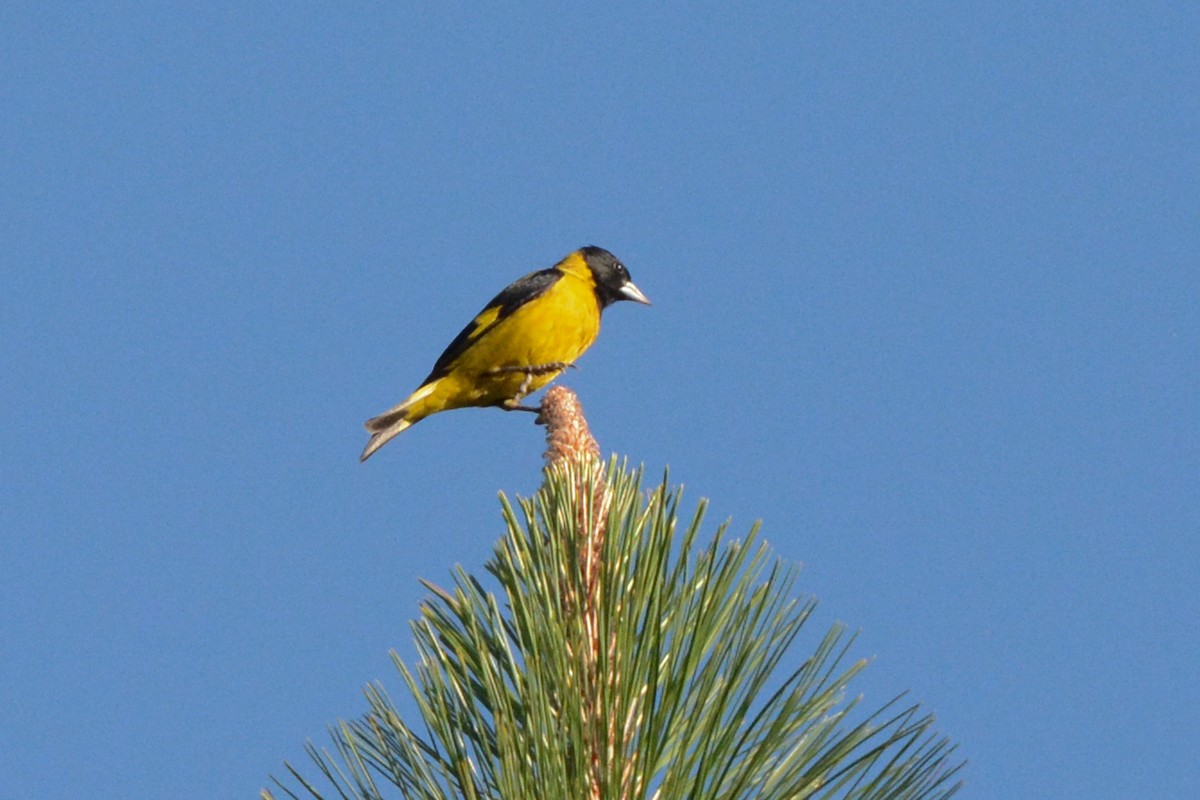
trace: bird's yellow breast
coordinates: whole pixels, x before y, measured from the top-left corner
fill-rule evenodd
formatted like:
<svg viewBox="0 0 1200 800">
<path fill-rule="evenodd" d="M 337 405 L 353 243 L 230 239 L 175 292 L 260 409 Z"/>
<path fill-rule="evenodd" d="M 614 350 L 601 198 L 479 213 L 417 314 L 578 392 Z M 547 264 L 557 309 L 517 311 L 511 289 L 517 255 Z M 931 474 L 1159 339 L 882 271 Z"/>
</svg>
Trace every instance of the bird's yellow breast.
<svg viewBox="0 0 1200 800">
<path fill-rule="evenodd" d="M 428 413 L 459 407 L 493 405 L 531 393 L 553 380 L 561 369 L 548 369 L 536 374 L 521 370 L 573 363 L 592 345 L 600 330 L 600 309 L 590 274 L 584 263 L 582 275 L 565 262 L 558 266 L 564 275 L 543 293 L 488 327 L 486 319 L 479 334 L 449 367 L 446 375 L 440 379 L 422 411 Z"/>
</svg>

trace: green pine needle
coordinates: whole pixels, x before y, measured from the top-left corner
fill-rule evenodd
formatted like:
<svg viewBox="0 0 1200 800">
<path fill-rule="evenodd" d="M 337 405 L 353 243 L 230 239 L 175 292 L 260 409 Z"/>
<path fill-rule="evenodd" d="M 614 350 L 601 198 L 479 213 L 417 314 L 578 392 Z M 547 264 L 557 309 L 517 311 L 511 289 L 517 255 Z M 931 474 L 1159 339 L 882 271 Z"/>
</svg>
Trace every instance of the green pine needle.
<svg viewBox="0 0 1200 800">
<path fill-rule="evenodd" d="M 538 494 L 515 505 L 500 497 L 507 530 L 487 567 L 498 587 L 494 592 L 460 569 L 449 590 L 425 583 L 431 594 L 413 625 L 418 658 L 411 669 L 392 654 L 415 707 L 417 725 L 405 720 L 381 685 L 366 687 L 367 715 L 331 729 L 332 751 L 306 748 L 319 776 L 306 778 L 291 764 L 277 786 L 288 797 L 354 799 L 602 800 L 700 798 L 783 800 L 825 798 L 914 800 L 951 797 L 959 787 L 953 744 L 932 732 L 933 717 L 897 700 L 864 714 L 859 699 L 846 700 L 848 687 L 867 662 L 847 662 L 854 636 L 839 624 L 824 634 L 808 656 L 797 654 L 799 637 L 817 604 L 793 593 L 797 568 L 772 556 L 753 527 L 742 540 L 731 539 L 724 524 L 702 545 L 703 501 L 679 533 L 680 492 L 666 483 L 643 492 L 640 475 L 612 462 L 607 469 L 585 465 L 552 469 Z M 582 565 L 596 541 L 601 547 L 592 586 Z M 594 526 L 594 504 L 608 491 L 607 520 Z"/>
</svg>

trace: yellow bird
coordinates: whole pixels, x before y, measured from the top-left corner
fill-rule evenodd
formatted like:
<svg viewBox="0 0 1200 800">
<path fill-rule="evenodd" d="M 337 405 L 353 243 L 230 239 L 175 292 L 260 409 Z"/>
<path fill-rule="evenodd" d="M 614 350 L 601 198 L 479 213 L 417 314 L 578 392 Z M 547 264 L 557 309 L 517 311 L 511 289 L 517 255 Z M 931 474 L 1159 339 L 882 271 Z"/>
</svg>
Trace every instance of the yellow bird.
<svg viewBox="0 0 1200 800">
<path fill-rule="evenodd" d="M 453 408 L 498 406 L 507 410 L 538 411 L 519 404 L 522 398 L 548 384 L 587 350 L 599 334 L 601 311 L 615 301 L 629 300 L 649 305 L 647 297 L 634 285 L 625 266 L 609 251 L 591 245 L 572 252 L 553 267 L 523 276 L 499 293 L 450 343 L 419 388 L 403 402 L 364 423 L 371 436 L 359 460 L 363 461 L 401 432 L 427 416 Z"/>
</svg>

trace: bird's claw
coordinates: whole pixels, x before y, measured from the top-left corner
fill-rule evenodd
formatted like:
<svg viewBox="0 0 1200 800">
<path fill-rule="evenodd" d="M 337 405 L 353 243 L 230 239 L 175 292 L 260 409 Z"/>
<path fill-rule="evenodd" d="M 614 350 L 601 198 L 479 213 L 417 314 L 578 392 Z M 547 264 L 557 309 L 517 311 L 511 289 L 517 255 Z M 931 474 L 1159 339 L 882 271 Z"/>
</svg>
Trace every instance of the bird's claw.
<svg viewBox="0 0 1200 800">
<path fill-rule="evenodd" d="M 509 365 L 497 367 L 488 370 L 483 374 L 490 376 L 513 373 L 522 373 L 529 377 L 539 376 L 550 373 L 560 372 L 568 368 L 575 368 L 574 364 L 566 362 L 551 362 L 546 364 L 534 365 Z"/>
<path fill-rule="evenodd" d="M 568 368 L 572 368 L 576 365 L 566 362 L 551 362 L 546 364 L 532 365 L 509 365 L 492 368 L 485 372 L 484 376 L 495 376 L 514 373 L 521 373 L 525 376 L 514 397 L 504 401 L 501 405 L 505 410 L 516 410 L 539 413 L 540 408 L 520 405 L 520 399 L 529 393 L 531 383 L 534 377 L 550 374 L 556 374 Z"/>
</svg>

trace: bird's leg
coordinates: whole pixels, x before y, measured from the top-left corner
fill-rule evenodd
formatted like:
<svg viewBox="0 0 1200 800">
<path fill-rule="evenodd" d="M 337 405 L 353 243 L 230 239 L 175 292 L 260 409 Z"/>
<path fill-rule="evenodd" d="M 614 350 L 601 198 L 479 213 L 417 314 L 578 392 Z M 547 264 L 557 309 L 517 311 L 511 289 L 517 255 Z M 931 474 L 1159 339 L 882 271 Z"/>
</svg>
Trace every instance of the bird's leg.
<svg viewBox="0 0 1200 800">
<path fill-rule="evenodd" d="M 501 407 L 505 410 L 510 411 L 522 411 L 534 413 L 540 413 L 541 409 L 536 407 L 521 405 L 517 399 L 509 399 L 501 403 Z"/>
<path fill-rule="evenodd" d="M 536 407 L 520 405 L 520 399 L 529 393 L 530 385 L 534 377 L 552 373 L 558 373 L 575 365 L 565 362 L 551 362 L 546 364 L 525 366 L 519 365 L 510 365 L 493 368 L 483 374 L 491 376 L 513 373 L 522 373 L 525 377 L 517 390 L 515 396 L 504 401 L 499 405 L 506 410 L 516 410 L 539 413 L 540 409 Z"/>
<path fill-rule="evenodd" d="M 525 369 L 524 374 L 524 378 L 514 397 L 506 401 L 506 407 L 510 410 L 522 410 L 537 413 L 539 409 L 529 406 L 520 405 L 520 399 L 529 393 L 529 389 L 534 373 Z"/>
</svg>

